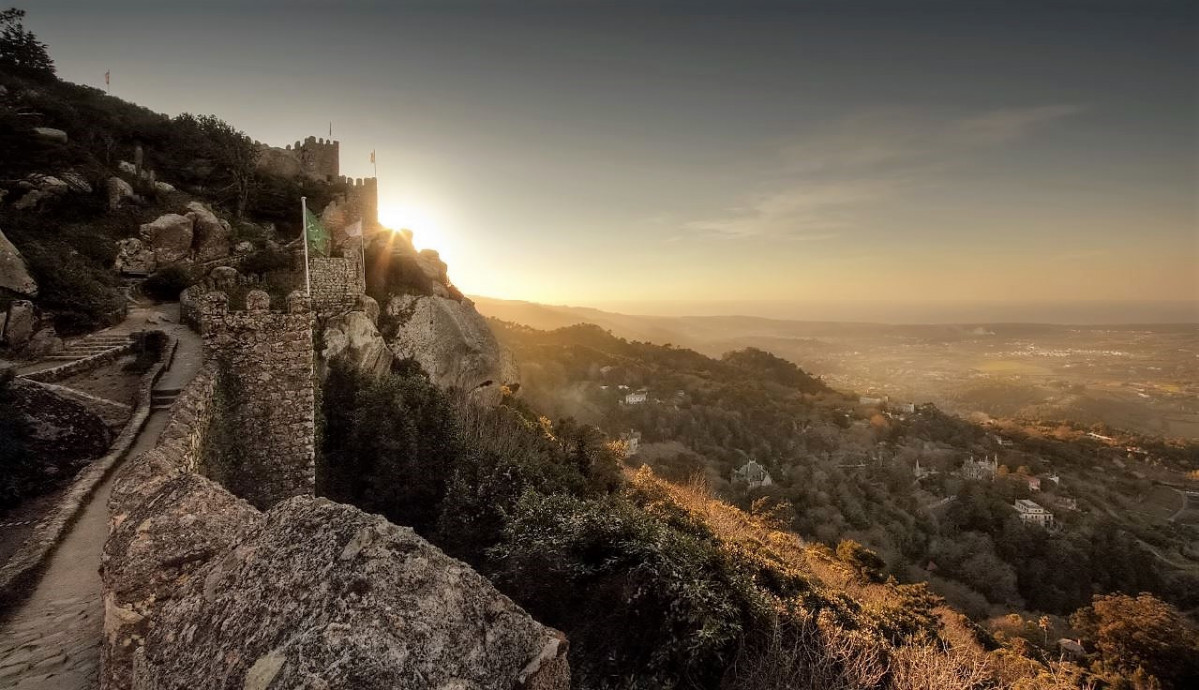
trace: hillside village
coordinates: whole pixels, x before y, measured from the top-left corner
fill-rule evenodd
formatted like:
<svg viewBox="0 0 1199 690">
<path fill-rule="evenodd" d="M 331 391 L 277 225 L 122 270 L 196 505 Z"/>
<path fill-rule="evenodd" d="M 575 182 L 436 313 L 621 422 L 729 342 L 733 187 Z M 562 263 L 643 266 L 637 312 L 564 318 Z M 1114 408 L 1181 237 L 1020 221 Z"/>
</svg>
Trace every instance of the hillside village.
<svg viewBox="0 0 1199 690">
<path fill-rule="evenodd" d="M 48 53 L 42 61 L 0 73 L 0 464 L 0 683 L 25 688 L 604 688 L 1183 688 L 1199 677 L 1194 506 L 1196 448 L 1147 439 L 975 424 L 942 413 L 934 406 L 850 394 L 765 351 L 745 347 L 716 360 L 687 349 L 627 341 L 583 324 L 550 333 L 484 318 L 454 284 L 438 252 L 414 248 L 412 231 L 379 223 L 378 180 L 342 177 L 339 142 L 311 137 L 280 148 L 257 142 L 214 116 L 165 116 L 56 77 Z M 1153 655 L 1110 644 L 1112 625 L 1152 639 Z"/>
</svg>

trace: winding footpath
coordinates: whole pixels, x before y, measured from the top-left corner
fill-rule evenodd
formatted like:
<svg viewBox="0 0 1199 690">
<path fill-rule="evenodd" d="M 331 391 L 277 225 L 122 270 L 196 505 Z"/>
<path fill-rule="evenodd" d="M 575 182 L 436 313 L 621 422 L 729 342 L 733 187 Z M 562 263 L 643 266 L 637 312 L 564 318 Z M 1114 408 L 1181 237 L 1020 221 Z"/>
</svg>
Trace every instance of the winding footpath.
<svg viewBox="0 0 1199 690">
<path fill-rule="evenodd" d="M 107 505 L 113 482 L 113 471 L 98 487 L 53 554 L 30 596 L 0 622 L 0 688 L 27 690 L 80 690 L 98 687 L 103 615 L 99 569 L 102 549 L 108 533 Z M 170 399 L 193 378 L 202 365 L 202 340 L 192 330 L 178 324 L 177 304 L 134 310 L 123 323 L 113 328 L 112 332 L 131 332 L 148 327 L 167 331 L 179 340 L 173 363 L 154 386 L 156 400 Z M 170 409 L 156 404 L 126 457 L 132 457 L 153 448 L 170 415 Z M 158 325 L 157 313 L 172 321 Z"/>
</svg>

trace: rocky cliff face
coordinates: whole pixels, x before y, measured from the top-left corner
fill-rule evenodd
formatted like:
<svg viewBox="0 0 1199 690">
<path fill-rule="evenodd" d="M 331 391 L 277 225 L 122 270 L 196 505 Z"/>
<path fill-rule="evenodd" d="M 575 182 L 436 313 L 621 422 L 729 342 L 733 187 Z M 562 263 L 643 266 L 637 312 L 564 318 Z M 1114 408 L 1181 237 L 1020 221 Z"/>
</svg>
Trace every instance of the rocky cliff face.
<svg viewBox="0 0 1199 690">
<path fill-rule="evenodd" d="M 469 300 L 457 300 L 440 296 L 403 295 L 391 298 L 384 309 L 392 328 L 384 330 L 388 346 L 397 358 L 413 358 L 438 386 L 459 388 L 484 403 L 495 404 L 500 400 L 502 386 L 517 382 L 518 373 L 512 356 L 498 343 L 484 319 Z"/>
<path fill-rule="evenodd" d="M 382 315 L 377 319 L 378 329 L 391 353 L 398 359 L 410 358 L 417 362 L 436 385 L 462 390 L 480 402 L 491 405 L 500 402 L 502 386 L 516 383 L 520 378 L 513 356 L 494 337 L 485 319 L 475 308 L 449 281 L 446 265 L 434 250 L 415 250 L 408 235 L 400 233 L 387 239 L 384 251 L 376 241 L 374 261 L 367 261 L 375 273 L 368 277 L 368 289 L 382 308 Z"/>
<path fill-rule="evenodd" d="M 334 687 L 363 689 L 404 687 L 473 688 L 566 687 L 563 637 L 540 625 L 465 565 L 451 559 L 406 528 L 323 499 L 297 497 L 277 506 L 239 535 L 237 545 L 194 572 L 159 610 L 155 625 L 147 630 L 145 653 L 133 680 L 132 688 L 193 688 L 223 686 L 214 679 L 242 678 L 237 686 L 247 688 Z"/>
</svg>

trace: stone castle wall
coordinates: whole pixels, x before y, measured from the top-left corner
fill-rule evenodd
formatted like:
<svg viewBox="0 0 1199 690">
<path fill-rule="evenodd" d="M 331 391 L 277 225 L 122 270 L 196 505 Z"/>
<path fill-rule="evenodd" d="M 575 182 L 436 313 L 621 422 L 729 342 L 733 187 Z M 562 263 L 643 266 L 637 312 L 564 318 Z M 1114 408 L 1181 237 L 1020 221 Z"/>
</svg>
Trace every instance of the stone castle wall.
<svg viewBox="0 0 1199 690">
<path fill-rule="evenodd" d="M 246 311 L 230 311 L 226 294 L 215 290 L 204 297 L 200 317 L 206 359 L 215 360 L 220 368 L 221 390 L 224 394 L 222 420 L 226 435 L 237 443 L 236 464 L 220 468 L 220 477 L 238 494 L 258 507 L 268 507 L 288 497 L 313 493 L 315 482 L 315 400 L 313 384 L 314 349 L 312 338 L 313 317 L 307 298 L 297 291 L 288 297 L 287 312 L 270 311 L 270 296 L 256 289 L 246 296 Z"/>
<path fill-rule="evenodd" d="M 319 317 L 325 318 L 342 314 L 354 308 L 361 296 L 365 293 L 360 255 L 356 249 L 344 257 L 311 257 L 309 269 L 313 309 Z"/>
</svg>

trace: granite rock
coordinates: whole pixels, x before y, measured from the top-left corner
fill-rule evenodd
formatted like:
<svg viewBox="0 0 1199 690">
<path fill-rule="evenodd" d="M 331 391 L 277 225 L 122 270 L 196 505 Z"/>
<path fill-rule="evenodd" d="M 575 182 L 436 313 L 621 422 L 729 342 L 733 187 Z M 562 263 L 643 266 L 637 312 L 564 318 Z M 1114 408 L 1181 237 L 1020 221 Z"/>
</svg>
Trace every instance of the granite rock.
<svg viewBox="0 0 1199 690">
<path fill-rule="evenodd" d="M 413 532 L 348 506 L 313 497 L 294 497 L 276 506 L 248 530 L 235 534 L 237 545 L 210 559 L 175 584 L 168 600 L 157 607 L 134 666 L 132 688 L 354 688 L 362 690 L 409 688 L 508 690 L 519 688 L 564 690 L 570 686 L 562 634 L 539 624 L 468 566 L 445 555 Z"/>
<path fill-rule="evenodd" d="M 393 354 L 400 359 L 413 358 L 438 386 L 461 389 L 483 404 L 497 404 L 501 398 L 501 387 L 518 381 L 518 372 L 511 357 L 495 338 L 484 319 L 467 300 L 459 301 L 443 296 L 402 295 L 392 297 L 387 304 L 388 329 L 383 333 Z"/>
<path fill-rule="evenodd" d="M 0 230 L 0 289 L 7 290 L 24 296 L 35 297 L 38 293 L 38 285 L 30 273 L 27 263 L 21 253 L 7 238 Z"/>
</svg>

